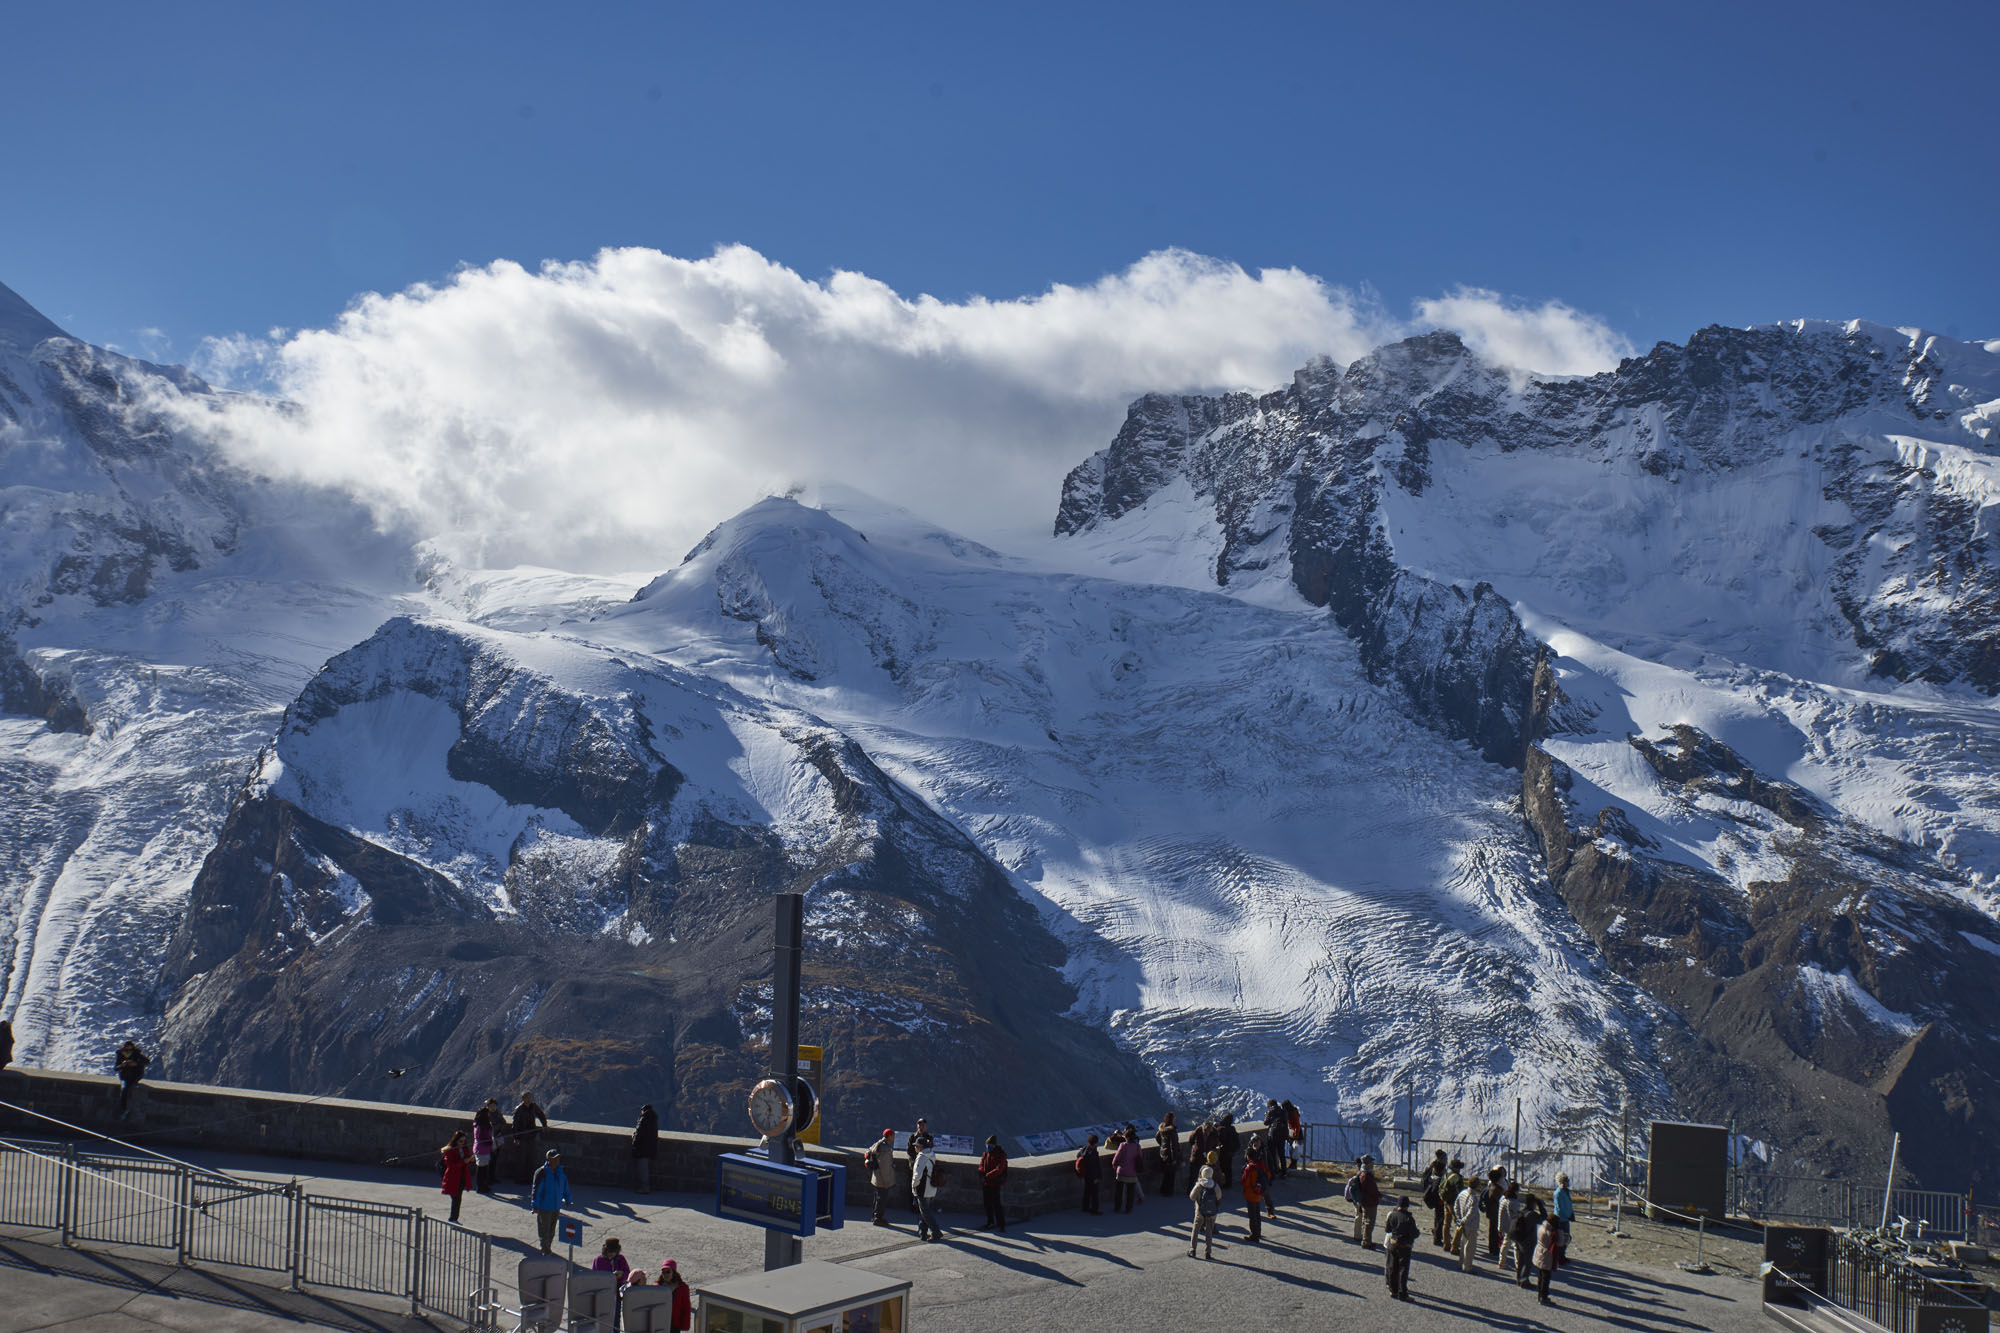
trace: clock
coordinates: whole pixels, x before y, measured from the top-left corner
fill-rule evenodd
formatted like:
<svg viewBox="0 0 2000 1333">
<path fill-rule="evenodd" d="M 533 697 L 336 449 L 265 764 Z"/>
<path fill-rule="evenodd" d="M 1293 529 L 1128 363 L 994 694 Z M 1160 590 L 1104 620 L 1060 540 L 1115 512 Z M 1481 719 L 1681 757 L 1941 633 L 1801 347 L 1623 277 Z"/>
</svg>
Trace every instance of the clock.
<svg viewBox="0 0 2000 1333">
<path fill-rule="evenodd" d="M 766 1078 L 755 1085 L 750 1091 L 747 1110 L 753 1127 L 764 1137 L 776 1137 L 793 1127 L 796 1108 L 792 1093 L 778 1079 Z"/>
</svg>

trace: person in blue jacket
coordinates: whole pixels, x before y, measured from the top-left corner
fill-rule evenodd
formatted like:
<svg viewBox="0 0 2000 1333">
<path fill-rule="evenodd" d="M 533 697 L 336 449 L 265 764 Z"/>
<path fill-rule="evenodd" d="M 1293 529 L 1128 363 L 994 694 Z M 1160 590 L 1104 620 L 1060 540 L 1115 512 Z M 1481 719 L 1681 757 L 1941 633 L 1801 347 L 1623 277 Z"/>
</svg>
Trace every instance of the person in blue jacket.
<svg viewBox="0 0 2000 1333">
<path fill-rule="evenodd" d="M 546 1152 L 544 1162 L 533 1176 L 531 1203 L 536 1219 L 541 1254 L 551 1254 L 560 1209 L 574 1205 L 566 1175 L 558 1150 L 551 1149 Z"/>
</svg>

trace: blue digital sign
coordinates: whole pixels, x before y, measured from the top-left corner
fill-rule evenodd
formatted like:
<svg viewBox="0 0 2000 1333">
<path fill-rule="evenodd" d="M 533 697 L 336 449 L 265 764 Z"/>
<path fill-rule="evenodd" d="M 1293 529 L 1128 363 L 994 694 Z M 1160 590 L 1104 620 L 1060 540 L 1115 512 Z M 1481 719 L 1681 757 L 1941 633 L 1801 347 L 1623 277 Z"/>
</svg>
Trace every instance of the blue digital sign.
<svg viewBox="0 0 2000 1333">
<path fill-rule="evenodd" d="M 820 1210 L 821 1174 L 805 1168 L 778 1164 L 754 1157 L 731 1153 L 717 1156 L 717 1215 L 787 1232 L 802 1238 L 813 1235 Z"/>
</svg>

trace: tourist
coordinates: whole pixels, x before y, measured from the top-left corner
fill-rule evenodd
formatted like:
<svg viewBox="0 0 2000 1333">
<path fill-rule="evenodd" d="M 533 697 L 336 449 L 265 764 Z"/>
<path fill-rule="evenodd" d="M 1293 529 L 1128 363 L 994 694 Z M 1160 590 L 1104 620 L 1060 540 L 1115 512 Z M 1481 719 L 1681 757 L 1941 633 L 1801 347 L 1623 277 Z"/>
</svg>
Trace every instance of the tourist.
<svg viewBox="0 0 2000 1333">
<path fill-rule="evenodd" d="M 1373 1238 L 1381 1195 L 1379 1183 L 1375 1174 L 1373 1155 L 1364 1155 L 1360 1160 L 1359 1169 L 1354 1181 L 1354 1202 L 1356 1211 L 1352 1238 L 1367 1250 L 1375 1249 Z"/>
<path fill-rule="evenodd" d="M 560 1153 L 553 1148 L 546 1151 L 544 1163 L 533 1175 L 531 1189 L 531 1209 L 535 1213 L 541 1254 L 551 1254 L 559 1213 L 563 1207 L 574 1206 L 566 1174 L 561 1165 Z"/>
<path fill-rule="evenodd" d="M 1528 1286 L 1534 1248 L 1541 1225 L 1545 1219 L 1544 1209 L 1538 1199 L 1531 1195 L 1526 1197 L 1514 1221 L 1511 1240 L 1515 1250 L 1514 1278 L 1516 1285 L 1524 1288 Z"/>
<path fill-rule="evenodd" d="M 1440 1188 L 1441 1210 L 1444 1214 L 1442 1244 L 1447 1250 L 1455 1252 L 1459 1247 L 1456 1231 L 1456 1205 L 1459 1196 L 1467 1186 L 1463 1174 L 1464 1166 L 1461 1159 L 1454 1158 L 1450 1161 L 1448 1171 Z"/>
<path fill-rule="evenodd" d="M 1384 1225 L 1385 1245 L 1385 1279 L 1393 1299 L 1409 1301 L 1409 1277 L 1414 1243 L 1422 1230 L 1409 1210 L 1409 1198 L 1400 1197 Z"/>
<path fill-rule="evenodd" d="M 0 1020 L 0 1072 L 4 1072 L 11 1063 L 14 1049 L 14 1039 L 11 1020 Z"/>
<path fill-rule="evenodd" d="M 885 1126 L 880 1137 L 865 1153 L 868 1177 L 873 1191 L 873 1225 L 883 1228 L 890 1225 L 886 1216 L 890 1195 L 897 1182 L 893 1128 Z"/>
<path fill-rule="evenodd" d="M 919 1153 L 912 1166 L 912 1196 L 919 1213 L 918 1239 L 928 1242 L 940 1241 L 944 1236 L 936 1216 L 936 1158 L 934 1149 L 926 1145 Z"/>
<path fill-rule="evenodd" d="M 517 1167 L 517 1183 L 530 1184 L 532 1170 L 539 1170 L 536 1163 L 540 1129 L 547 1126 L 548 1118 L 529 1091 L 524 1091 L 513 1114 L 511 1128 Z"/>
<path fill-rule="evenodd" d="M 1168 1199 L 1174 1191 L 1180 1151 L 1179 1135 L 1175 1123 L 1175 1112 L 1166 1111 L 1155 1136 L 1160 1174 L 1158 1193 L 1162 1199 Z"/>
<path fill-rule="evenodd" d="M 672 1292 L 670 1328 L 676 1332 L 690 1329 L 692 1321 L 692 1305 L 690 1287 L 681 1277 L 676 1260 L 670 1258 L 664 1261 L 655 1285 L 670 1288 Z"/>
<path fill-rule="evenodd" d="M 633 1268 L 626 1281 L 626 1288 L 648 1285 L 648 1276 L 644 1268 Z"/>
<path fill-rule="evenodd" d="M 592 1262 L 592 1271 L 609 1271 L 616 1275 L 614 1287 L 623 1287 L 631 1271 L 629 1260 L 623 1255 L 621 1241 L 615 1237 L 607 1237 L 603 1242 L 600 1253 Z"/>
<path fill-rule="evenodd" d="M 1445 1150 L 1439 1148 L 1421 1176 L 1422 1199 L 1433 1215 L 1433 1245 L 1443 1246 L 1447 1216 L 1448 1202 L 1443 1195 L 1444 1181 L 1449 1172 Z"/>
<path fill-rule="evenodd" d="M 1233 1113 L 1225 1112 L 1221 1117 L 1218 1128 L 1219 1146 L 1221 1157 L 1217 1180 L 1226 1190 L 1227 1182 L 1233 1178 L 1231 1169 L 1241 1146 L 1241 1136 L 1234 1122 Z"/>
<path fill-rule="evenodd" d="M 1001 1199 L 1001 1190 L 1007 1175 L 1007 1157 L 996 1136 L 989 1135 L 978 1164 L 977 1171 L 982 1184 L 982 1191 L 987 1217 L 984 1229 L 1005 1233 L 1004 1206 Z"/>
<path fill-rule="evenodd" d="M 459 1221 L 462 1196 L 467 1184 L 468 1168 L 474 1158 L 465 1130 L 456 1130 L 440 1152 L 441 1190 L 451 1201 L 448 1221 Z"/>
<path fill-rule="evenodd" d="M 122 1083 L 117 1116 L 122 1119 L 128 1114 L 131 1099 L 135 1090 L 144 1077 L 150 1060 L 136 1041 L 127 1040 L 118 1050 L 114 1059 L 114 1068 Z"/>
<path fill-rule="evenodd" d="M 1200 1166 L 1209 1165 L 1208 1155 L 1214 1146 L 1212 1140 L 1212 1125 L 1204 1120 L 1190 1132 L 1188 1140 L 1188 1159 L 1191 1179 L 1198 1174 Z"/>
<path fill-rule="evenodd" d="M 1286 1126 L 1284 1112 L 1275 1099 L 1267 1099 L 1267 1106 L 1263 1119 L 1266 1164 L 1274 1178 L 1282 1172 L 1282 1157 Z"/>
<path fill-rule="evenodd" d="M 1475 1272 L 1475 1258 L 1478 1247 L 1482 1201 L 1481 1192 L 1475 1184 L 1467 1183 L 1459 1190 L 1453 1205 L 1455 1234 L 1460 1254 L 1462 1272 L 1469 1273 Z"/>
<path fill-rule="evenodd" d="M 1188 1195 L 1195 1208 L 1189 1253 L 1190 1257 L 1196 1257 L 1198 1248 L 1206 1241 L 1205 1252 L 1200 1256 L 1212 1260 L 1214 1239 L 1220 1212 L 1220 1190 L 1216 1183 L 1214 1166 L 1203 1165 Z"/>
<path fill-rule="evenodd" d="M 490 1195 L 492 1187 L 492 1162 L 495 1149 L 494 1103 L 490 1100 L 475 1111 L 472 1122 L 471 1145 L 475 1166 L 474 1188 L 477 1193 Z"/>
<path fill-rule="evenodd" d="M 1088 1135 L 1085 1147 L 1079 1151 L 1073 1165 L 1076 1173 L 1082 1180 L 1082 1211 L 1092 1215 L 1101 1215 L 1101 1198 L 1100 1194 L 1103 1165 L 1098 1145 L 1098 1136 L 1093 1132 Z"/>
<path fill-rule="evenodd" d="M 1261 1242 L 1261 1214 L 1268 1212 L 1270 1216 L 1275 1217 L 1275 1211 L 1270 1202 L 1268 1192 L 1271 1176 L 1263 1151 L 1264 1145 L 1262 1135 L 1253 1135 L 1242 1174 L 1241 1183 L 1248 1221 L 1248 1241 L 1254 1244 Z"/>
<path fill-rule="evenodd" d="M 1131 1213 L 1136 1204 L 1139 1191 L 1139 1174 L 1142 1158 L 1142 1151 L 1137 1140 L 1136 1126 L 1128 1124 L 1122 1133 L 1111 1162 L 1114 1179 L 1114 1210 L 1120 1213 Z"/>
<path fill-rule="evenodd" d="M 651 1166 L 658 1154 L 659 1122 L 657 1113 L 651 1104 L 643 1104 L 640 1108 L 631 1143 L 631 1151 L 640 1194 L 651 1194 Z"/>
<path fill-rule="evenodd" d="M 913 1179 L 916 1156 L 925 1148 L 934 1146 L 934 1140 L 925 1117 L 917 1117 L 915 1128 L 908 1137 L 904 1151 L 910 1165 Z M 917 1211 L 917 1202 L 913 1192 L 910 1202 L 912 1211 Z"/>
<path fill-rule="evenodd" d="M 1303 1146 L 1303 1125 L 1299 1108 L 1287 1098 L 1279 1104 L 1285 1113 L 1286 1136 L 1285 1151 L 1280 1174 L 1288 1176 L 1291 1171 L 1302 1166 Z"/>
<path fill-rule="evenodd" d="M 1575 1213 L 1567 1174 L 1558 1174 L 1557 1187 L 1553 1194 L 1551 1211 L 1558 1227 L 1556 1253 L 1557 1267 L 1567 1264 L 1567 1250 L 1570 1240 Z"/>
<path fill-rule="evenodd" d="M 1559 1231 L 1557 1223 L 1553 1216 L 1545 1217 L 1539 1228 L 1534 1249 L 1534 1265 L 1537 1271 L 1537 1292 L 1539 1304 L 1552 1305 L 1548 1293 L 1551 1276 L 1556 1264 L 1555 1250 L 1558 1240 Z"/>
<path fill-rule="evenodd" d="M 1481 1198 L 1481 1207 L 1486 1219 L 1488 1236 L 1487 1245 L 1487 1258 L 1497 1260 L 1500 1248 L 1499 1209 L 1504 1193 L 1506 1181 L 1506 1169 L 1497 1165 L 1489 1171 L 1486 1186 Z"/>
<path fill-rule="evenodd" d="M 1495 1266 L 1504 1271 L 1509 1265 L 1509 1250 L 1514 1247 L 1514 1230 L 1523 1213 L 1524 1201 L 1520 1198 L 1518 1182 L 1509 1182 L 1505 1188 L 1499 1209 L 1498 1226 L 1501 1243 Z M 1514 1255 L 1518 1259 L 1518 1248 Z"/>
</svg>

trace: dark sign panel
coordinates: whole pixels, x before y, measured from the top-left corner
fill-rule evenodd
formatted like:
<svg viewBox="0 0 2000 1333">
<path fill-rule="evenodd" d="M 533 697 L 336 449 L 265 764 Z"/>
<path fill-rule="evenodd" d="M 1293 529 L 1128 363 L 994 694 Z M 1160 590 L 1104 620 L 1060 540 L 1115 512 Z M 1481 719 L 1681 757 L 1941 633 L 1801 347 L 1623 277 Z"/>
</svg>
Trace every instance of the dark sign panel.
<svg viewBox="0 0 2000 1333">
<path fill-rule="evenodd" d="M 717 1215 L 805 1237 L 813 1235 L 819 1207 L 820 1180 L 818 1173 L 797 1167 L 781 1165 L 740 1154 L 721 1154 L 717 1160 Z"/>
</svg>

